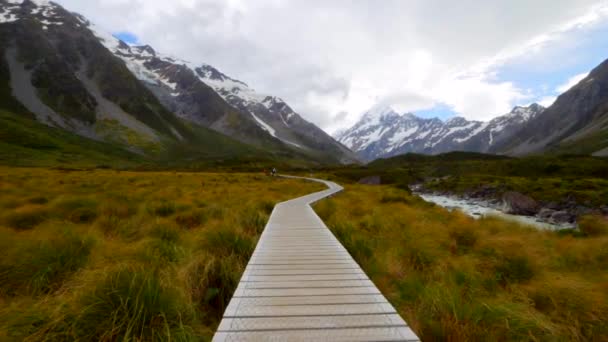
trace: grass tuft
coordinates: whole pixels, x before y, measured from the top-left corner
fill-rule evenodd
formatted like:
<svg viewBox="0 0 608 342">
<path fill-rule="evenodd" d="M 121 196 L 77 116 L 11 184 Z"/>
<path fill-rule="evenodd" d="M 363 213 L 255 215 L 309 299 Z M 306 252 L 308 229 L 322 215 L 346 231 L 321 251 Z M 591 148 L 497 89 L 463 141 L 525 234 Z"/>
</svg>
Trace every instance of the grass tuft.
<svg viewBox="0 0 608 342">
<path fill-rule="evenodd" d="M 17 230 L 26 230 L 31 229 L 48 219 L 49 213 L 47 209 L 42 207 L 27 207 L 25 208 L 19 209 L 9 213 L 6 215 L 4 220 L 6 225 L 13 228 Z"/>
<path fill-rule="evenodd" d="M 578 225 L 579 229 L 584 235 L 589 236 L 597 236 L 608 235 L 608 220 L 605 218 L 598 215 L 590 215 L 582 217 L 578 220 Z"/>
<path fill-rule="evenodd" d="M 74 223 L 89 223 L 94 221 L 97 216 L 97 201 L 89 198 L 79 197 L 67 197 L 59 200 L 54 206 L 53 213 L 61 218 L 66 219 Z"/>
<path fill-rule="evenodd" d="M 161 200 L 163 201 L 154 202 L 149 204 L 148 210 L 150 214 L 155 215 L 161 217 L 167 217 L 173 215 L 177 210 L 175 203 L 167 200 Z"/>
<path fill-rule="evenodd" d="M 175 218 L 176 223 L 183 229 L 191 229 L 199 227 L 207 221 L 207 217 L 205 211 L 201 210 L 190 210 L 190 211 L 179 213 Z"/>
<path fill-rule="evenodd" d="M 216 256 L 221 257 L 235 256 L 242 260 L 247 261 L 255 248 L 255 240 L 244 232 L 235 228 L 229 228 L 225 227 L 214 231 L 209 231 L 204 234 L 201 246 L 203 249 Z"/>
<path fill-rule="evenodd" d="M 75 319 L 73 325 L 73 333 L 78 340 L 190 340 L 195 338 L 191 325 L 195 318 L 195 312 L 181 296 L 175 290 L 162 285 L 157 275 L 152 272 L 142 269 L 121 269 L 110 274 L 90 293 L 85 294 L 80 300 L 80 305 L 83 309 Z"/>
<path fill-rule="evenodd" d="M 34 294 L 48 293 L 60 287 L 67 277 L 84 266 L 87 262 L 95 241 L 89 236 L 79 236 L 74 230 L 66 229 L 61 232 L 20 243 L 10 247 L 5 257 L 0 260 L 0 285 L 1 293 L 13 296 L 21 293 Z"/>
</svg>

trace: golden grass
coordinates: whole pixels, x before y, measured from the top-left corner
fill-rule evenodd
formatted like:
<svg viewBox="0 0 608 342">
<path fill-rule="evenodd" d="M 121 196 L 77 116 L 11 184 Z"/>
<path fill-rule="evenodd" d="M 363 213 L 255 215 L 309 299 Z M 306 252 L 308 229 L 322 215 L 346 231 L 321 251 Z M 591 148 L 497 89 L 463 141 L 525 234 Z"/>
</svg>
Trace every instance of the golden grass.
<svg viewBox="0 0 608 342">
<path fill-rule="evenodd" d="M 346 191 L 330 199 L 319 202 L 315 209 L 375 283 L 424 341 L 481 341 L 514 340 L 599 341 L 608 339 L 608 235 L 604 234 L 608 221 L 597 218 L 587 220 L 589 234 L 569 234 L 541 231 L 494 218 L 475 220 L 459 212 L 451 213 L 398 189 L 385 186 L 352 185 L 346 187 Z"/>
<path fill-rule="evenodd" d="M 205 340 L 211 337 L 235 288 L 275 202 L 284 200 L 323 189 L 320 184 L 249 174 L 155 172 L 123 172 L 108 170 L 70 171 L 1 167 L 0 172 L 0 296 L 0 340 Z"/>
</svg>

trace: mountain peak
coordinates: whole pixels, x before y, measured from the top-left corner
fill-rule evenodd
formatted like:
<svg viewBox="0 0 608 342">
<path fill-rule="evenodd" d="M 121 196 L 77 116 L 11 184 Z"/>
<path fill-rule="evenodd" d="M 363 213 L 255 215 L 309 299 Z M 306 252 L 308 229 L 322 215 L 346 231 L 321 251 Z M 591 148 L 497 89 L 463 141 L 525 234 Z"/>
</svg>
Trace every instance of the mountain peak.
<svg viewBox="0 0 608 342">
<path fill-rule="evenodd" d="M 506 115 L 513 116 L 520 116 L 523 120 L 527 121 L 535 116 L 541 112 L 545 109 L 544 107 L 536 103 L 534 103 L 527 106 L 515 106 L 509 114 Z"/>
<path fill-rule="evenodd" d="M 219 71 L 219 70 L 212 66 L 207 64 L 202 64 L 201 66 L 194 69 L 198 76 L 204 79 L 221 82 L 229 81 L 240 84 L 241 86 L 248 87 L 246 83 L 232 78 Z"/>
<path fill-rule="evenodd" d="M 447 120 L 445 122 L 446 125 L 453 126 L 461 125 L 469 123 L 471 121 L 469 121 L 463 117 L 459 116 L 455 116 L 455 117 L 450 118 Z"/>
<path fill-rule="evenodd" d="M 137 51 L 143 55 L 144 54 L 146 54 L 152 56 L 156 56 L 156 51 L 149 45 L 143 45 L 141 46 L 134 46 L 134 47 Z"/>
<path fill-rule="evenodd" d="M 385 105 L 379 105 L 374 107 L 373 107 L 364 114 L 362 118 L 367 121 L 371 120 L 389 118 L 387 117 L 392 117 L 399 116 L 399 115 L 392 107 Z"/>
</svg>

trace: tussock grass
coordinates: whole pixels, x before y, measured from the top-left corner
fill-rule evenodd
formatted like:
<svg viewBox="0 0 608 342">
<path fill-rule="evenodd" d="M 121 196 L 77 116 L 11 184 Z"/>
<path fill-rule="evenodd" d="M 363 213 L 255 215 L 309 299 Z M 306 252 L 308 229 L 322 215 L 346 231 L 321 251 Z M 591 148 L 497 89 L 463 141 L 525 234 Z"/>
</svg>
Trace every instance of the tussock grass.
<svg viewBox="0 0 608 342">
<path fill-rule="evenodd" d="M 424 341 L 479 341 L 534 340 L 578 341 L 605 340 L 608 333 L 608 239 L 605 219 L 597 217 L 589 217 L 582 220 L 581 233 L 564 233 L 541 231 L 491 217 L 475 220 L 459 212 L 449 212 L 443 208 L 425 203 L 417 197 L 393 187 L 352 185 L 339 195 L 320 202 L 314 207 L 317 212 L 380 289 Z"/>
<path fill-rule="evenodd" d="M 579 219 L 579 230 L 584 234 L 588 236 L 595 236 L 608 235 L 608 220 L 602 217 L 593 215 L 588 215 L 590 216 L 585 216 Z"/>
<path fill-rule="evenodd" d="M 49 215 L 48 211 L 44 207 L 38 206 L 27 206 L 19 209 L 6 214 L 4 220 L 6 225 L 13 228 L 17 230 L 25 230 L 33 228 L 47 219 Z"/>
<path fill-rule="evenodd" d="M 158 276 L 149 270 L 125 268 L 111 273 L 102 280 L 95 288 L 78 299 L 78 303 L 83 309 L 75 318 L 71 328 L 73 336 L 81 340 L 193 340 L 195 335 L 191 327 L 194 321 L 196 313 L 188 302 L 176 290 L 162 284 Z"/>
<path fill-rule="evenodd" d="M 43 293 L 48 293 L 60 287 L 67 277 L 74 272 L 85 266 L 94 244 L 94 239 L 89 236 L 77 234 L 74 230 L 67 228 L 63 231 L 51 231 L 47 234 L 37 235 L 31 234 L 25 239 L 15 234 L 5 234 L 2 238 L 2 248 L 5 254 L 0 263 L 0 294 L 11 297 L 21 294 L 37 295 Z"/>
<path fill-rule="evenodd" d="M 0 249 L 3 253 L 0 259 L 0 341 L 42 340 L 125 340 L 140 341 L 163 340 L 205 340 L 211 337 L 233 293 L 260 234 L 275 203 L 322 189 L 320 184 L 246 174 L 159 172 L 129 172 L 104 169 L 81 171 L 37 169 L 0 168 Z"/>
</svg>

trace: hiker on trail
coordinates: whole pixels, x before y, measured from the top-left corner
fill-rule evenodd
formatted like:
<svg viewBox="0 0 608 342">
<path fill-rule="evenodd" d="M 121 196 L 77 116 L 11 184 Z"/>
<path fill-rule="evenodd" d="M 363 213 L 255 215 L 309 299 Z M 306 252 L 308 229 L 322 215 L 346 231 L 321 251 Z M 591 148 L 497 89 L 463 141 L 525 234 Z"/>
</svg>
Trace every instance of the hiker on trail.
<svg viewBox="0 0 608 342">
<path fill-rule="evenodd" d="M 276 172 L 277 172 L 275 167 L 274 169 L 273 167 L 271 174 L 272 176 L 276 176 Z"/>
</svg>

